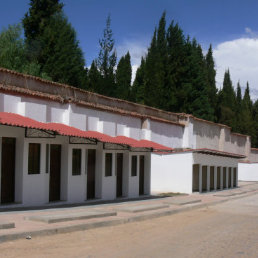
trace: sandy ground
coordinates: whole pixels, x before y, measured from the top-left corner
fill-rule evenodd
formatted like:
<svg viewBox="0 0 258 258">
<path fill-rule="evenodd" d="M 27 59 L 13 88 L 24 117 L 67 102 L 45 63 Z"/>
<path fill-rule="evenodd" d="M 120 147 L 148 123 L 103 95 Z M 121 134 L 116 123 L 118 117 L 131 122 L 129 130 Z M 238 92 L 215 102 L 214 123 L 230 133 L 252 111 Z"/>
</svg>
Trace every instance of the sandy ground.
<svg viewBox="0 0 258 258">
<path fill-rule="evenodd" d="M 105 228 L 101 228 L 85 231 L 41 237 L 36 237 L 30 240 L 19 240 L 0 244 L 0 257 L 31 257 L 35 258 L 42 257 L 138 257 L 227 257 L 258 257 L 258 195 L 255 195 L 241 199 L 232 201 L 209 208 L 202 209 L 146 221 Z"/>
</svg>

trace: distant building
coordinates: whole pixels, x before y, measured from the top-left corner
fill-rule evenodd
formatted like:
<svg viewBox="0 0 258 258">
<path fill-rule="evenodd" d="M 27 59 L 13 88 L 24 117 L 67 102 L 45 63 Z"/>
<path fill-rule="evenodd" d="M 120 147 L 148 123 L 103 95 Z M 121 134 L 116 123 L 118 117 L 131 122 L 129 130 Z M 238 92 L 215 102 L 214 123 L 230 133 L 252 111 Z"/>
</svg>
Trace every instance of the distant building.
<svg viewBox="0 0 258 258">
<path fill-rule="evenodd" d="M 82 202 L 92 199 L 112 200 L 118 198 L 133 198 L 142 195 L 148 195 L 152 192 L 178 192 L 191 193 L 195 191 L 208 191 L 228 188 L 237 186 L 238 178 L 238 159 L 247 161 L 250 154 L 250 136 L 232 133 L 229 127 L 196 118 L 190 115 L 168 112 L 118 99 L 111 98 L 65 85 L 18 73 L 0 68 L 0 156 L 1 170 L 0 197 L 1 203 L 19 203 L 23 205 L 40 205 L 55 201 L 61 201 L 69 203 Z"/>
</svg>

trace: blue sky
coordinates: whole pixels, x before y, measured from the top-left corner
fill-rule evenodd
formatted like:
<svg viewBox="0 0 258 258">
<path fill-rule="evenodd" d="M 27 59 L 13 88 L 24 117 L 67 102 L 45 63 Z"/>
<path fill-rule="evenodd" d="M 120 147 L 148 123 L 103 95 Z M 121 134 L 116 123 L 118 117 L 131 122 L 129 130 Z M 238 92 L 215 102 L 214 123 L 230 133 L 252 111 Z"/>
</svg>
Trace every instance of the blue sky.
<svg viewBox="0 0 258 258">
<path fill-rule="evenodd" d="M 243 1 L 235 0 L 215 0 L 211 1 L 205 0 L 91 0 L 63 0 L 65 5 L 64 10 L 69 20 L 75 29 L 86 59 L 87 67 L 91 64 L 92 60 L 97 57 L 99 48 L 98 41 L 102 36 L 106 18 L 108 14 L 111 14 L 112 24 L 116 47 L 119 57 L 130 50 L 135 71 L 139 64 L 140 58 L 146 51 L 153 33 L 154 27 L 157 25 L 163 11 L 166 10 L 168 23 L 174 20 L 179 23 L 184 32 L 192 37 L 196 37 L 205 51 L 211 42 L 214 49 L 214 57 L 216 62 L 217 72 L 217 84 L 220 88 L 225 70 L 229 67 L 234 85 L 239 79 L 243 87 L 248 79 L 254 95 L 258 94 L 258 78 L 256 78 L 258 71 L 258 43 L 257 39 L 258 31 L 258 20 L 257 16 L 258 6 L 258 1 L 250 0 Z M 0 28 L 19 22 L 29 7 L 29 0 L 1 0 L 0 17 Z"/>
</svg>

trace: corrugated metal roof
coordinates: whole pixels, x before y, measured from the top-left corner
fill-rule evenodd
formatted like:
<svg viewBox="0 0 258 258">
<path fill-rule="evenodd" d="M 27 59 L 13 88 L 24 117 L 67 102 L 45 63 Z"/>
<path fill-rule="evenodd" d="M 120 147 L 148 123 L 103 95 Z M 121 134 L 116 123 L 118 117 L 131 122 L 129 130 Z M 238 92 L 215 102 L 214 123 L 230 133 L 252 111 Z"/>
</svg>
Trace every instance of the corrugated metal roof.
<svg viewBox="0 0 258 258">
<path fill-rule="evenodd" d="M 13 126 L 36 129 L 47 130 L 47 126 L 45 123 L 39 122 L 35 120 L 17 114 L 5 112 L 0 112 L 0 124 L 12 126 Z"/>
<path fill-rule="evenodd" d="M 43 130 L 52 131 L 60 135 L 84 138 L 95 139 L 102 142 L 107 143 L 117 144 L 129 146 L 133 148 L 141 148 L 153 150 L 168 151 L 172 151 L 173 149 L 157 143 L 151 141 L 145 140 L 141 140 L 139 141 L 130 137 L 122 136 L 111 137 L 111 136 L 99 132 L 93 131 L 84 131 L 77 128 L 60 123 L 43 123 L 17 114 L 4 112 L 0 112 L 0 124 L 6 125 L 13 126 L 28 128 Z"/>
</svg>

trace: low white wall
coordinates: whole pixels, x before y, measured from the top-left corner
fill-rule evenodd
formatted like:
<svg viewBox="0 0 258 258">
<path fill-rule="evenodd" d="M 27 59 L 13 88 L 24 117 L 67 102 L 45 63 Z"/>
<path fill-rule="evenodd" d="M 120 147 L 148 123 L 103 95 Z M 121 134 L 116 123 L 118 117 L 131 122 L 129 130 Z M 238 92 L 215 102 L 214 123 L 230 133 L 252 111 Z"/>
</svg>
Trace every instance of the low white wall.
<svg viewBox="0 0 258 258">
<path fill-rule="evenodd" d="M 238 179 L 241 181 L 258 181 L 258 163 L 239 163 L 238 166 Z"/>
<path fill-rule="evenodd" d="M 151 154 L 151 193 L 172 192 L 188 193 L 192 193 L 192 168 L 193 160 L 192 153 L 180 153 L 176 154 L 171 154 L 163 155 Z"/>
</svg>

